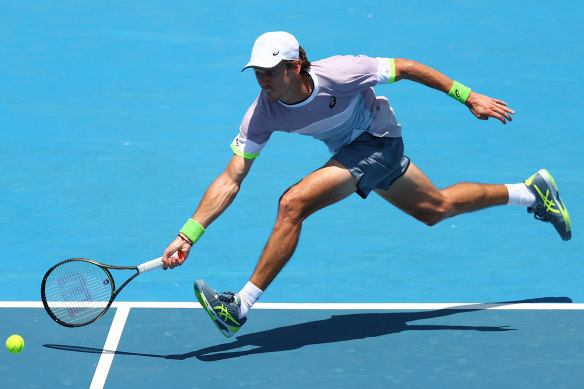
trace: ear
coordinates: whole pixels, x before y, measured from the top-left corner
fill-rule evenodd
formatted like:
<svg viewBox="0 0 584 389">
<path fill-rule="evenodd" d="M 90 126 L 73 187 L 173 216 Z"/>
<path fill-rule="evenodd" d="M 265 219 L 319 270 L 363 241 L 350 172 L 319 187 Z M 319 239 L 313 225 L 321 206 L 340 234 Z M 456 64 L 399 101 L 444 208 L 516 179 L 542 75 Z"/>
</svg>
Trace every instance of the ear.
<svg viewBox="0 0 584 389">
<path fill-rule="evenodd" d="M 296 74 L 294 75 L 299 75 L 301 71 L 301 60 L 299 59 L 295 59 L 297 60 L 293 60 L 293 63 L 289 70 L 293 71 Z"/>
</svg>

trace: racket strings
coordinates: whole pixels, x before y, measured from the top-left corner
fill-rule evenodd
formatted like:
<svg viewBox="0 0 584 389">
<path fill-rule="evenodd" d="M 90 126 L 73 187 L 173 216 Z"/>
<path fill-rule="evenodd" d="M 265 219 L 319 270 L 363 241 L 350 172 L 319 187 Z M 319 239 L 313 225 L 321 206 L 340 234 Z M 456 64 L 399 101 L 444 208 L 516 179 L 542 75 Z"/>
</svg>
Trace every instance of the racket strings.
<svg viewBox="0 0 584 389">
<path fill-rule="evenodd" d="M 98 317 L 107 306 L 111 298 L 113 291 L 112 281 L 104 269 L 92 263 L 83 261 L 70 261 L 62 264 L 54 269 L 47 278 L 45 286 L 45 296 L 49 309 L 61 321 L 74 325 L 87 323 Z"/>
</svg>

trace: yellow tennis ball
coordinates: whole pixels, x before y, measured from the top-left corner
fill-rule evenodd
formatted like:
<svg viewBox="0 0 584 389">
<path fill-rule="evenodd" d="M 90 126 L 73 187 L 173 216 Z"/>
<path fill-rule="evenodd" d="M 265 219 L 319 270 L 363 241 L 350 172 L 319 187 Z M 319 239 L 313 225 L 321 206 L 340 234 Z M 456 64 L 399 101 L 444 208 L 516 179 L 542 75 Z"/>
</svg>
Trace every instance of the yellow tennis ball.
<svg viewBox="0 0 584 389">
<path fill-rule="evenodd" d="M 22 337 L 18 335 L 15 334 L 7 338 L 6 342 L 6 346 L 7 348 L 10 352 L 15 354 L 21 352 L 24 346 L 24 341 Z"/>
</svg>

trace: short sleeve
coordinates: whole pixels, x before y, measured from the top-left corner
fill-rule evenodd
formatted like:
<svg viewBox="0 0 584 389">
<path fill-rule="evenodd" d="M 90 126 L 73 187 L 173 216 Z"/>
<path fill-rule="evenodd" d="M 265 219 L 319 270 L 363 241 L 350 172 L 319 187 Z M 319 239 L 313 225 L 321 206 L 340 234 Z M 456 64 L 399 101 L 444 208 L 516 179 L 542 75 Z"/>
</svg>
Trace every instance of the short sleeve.
<svg viewBox="0 0 584 389">
<path fill-rule="evenodd" d="M 247 159 L 252 159 L 257 157 L 271 136 L 271 131 L 265 130 L 265 124 L 269 122 L 267 118 L 259 97 L 250 107 L 244 117 L 240 126 L 239 134 L 235 137 L 230 146 L 235 154 Z"/>
<path fill-rule="evenodd" d="M 378 70 L 377 74 L 378 80 L 378 84 L 392 84 L 395 80 L 395 62 L 394 58 L 381 58 L 377 57 L 378 65 Z"/>
</svg>

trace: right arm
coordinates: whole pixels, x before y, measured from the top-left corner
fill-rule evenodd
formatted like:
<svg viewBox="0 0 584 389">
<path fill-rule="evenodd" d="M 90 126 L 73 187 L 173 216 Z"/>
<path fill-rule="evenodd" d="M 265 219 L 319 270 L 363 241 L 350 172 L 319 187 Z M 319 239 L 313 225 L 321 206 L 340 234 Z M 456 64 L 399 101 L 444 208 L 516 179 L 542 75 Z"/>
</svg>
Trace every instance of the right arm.
<svg viewBox="0 0 584 389">
<path fill-rule="evenodd" d="M 233 201 L 239 191 L 242 182 L 248 173 L 253 163 L 254 159 L 249 159 L 234 155 L 223 173 L 218 176 L 208 188 L 200 202 L 193 217 L 202 227 L 206 228 L 226 210 Z M 181 250 L 185 257 L 188 257 L 191 246 L 185 239 L 179 236 L 168 246 L 164 252 L 163 261 L 165 264 L 164 268 L 179 266 L 183 263 L 175 259 L 169 257 L 175 252 Z"/>
<path fill-rule="evenodd" d="M 203 197 L 193 217 L 196 220 L 205 228 L 206 228 L 218 217 L 226 210 L 235 198 L 240 188 L 242 182 L 248 173 L 254 160 L 255 159 L 248 159 L 235 155 L 233 156 L 224 172 L 210 185 Z"/>
</svg>

